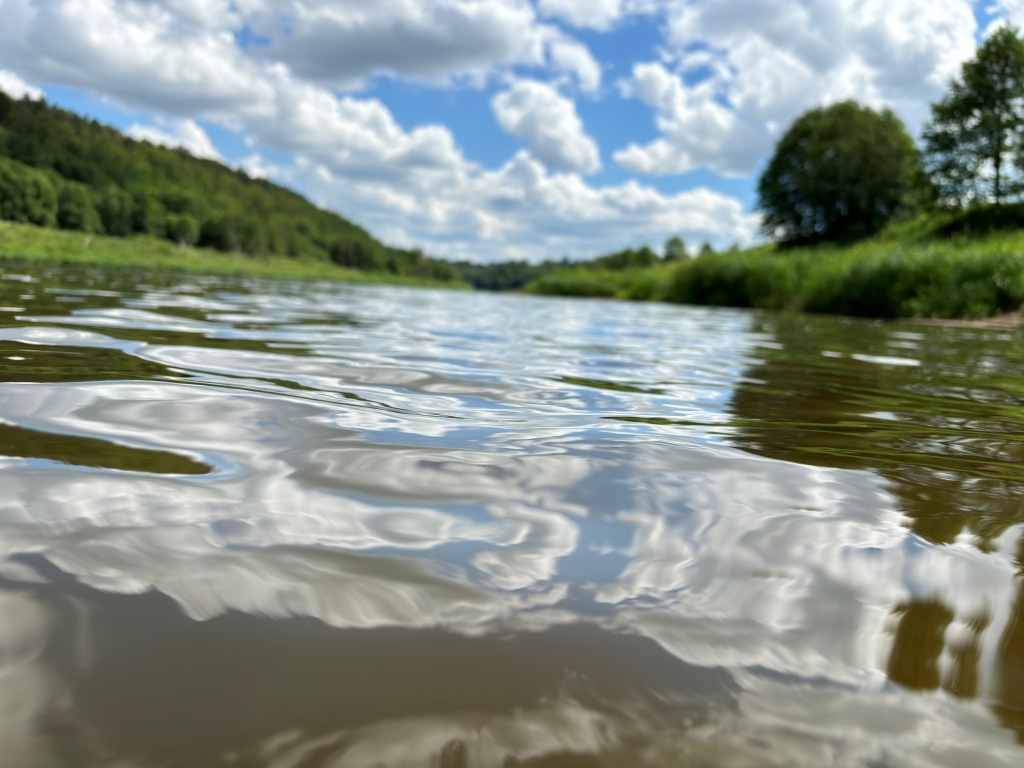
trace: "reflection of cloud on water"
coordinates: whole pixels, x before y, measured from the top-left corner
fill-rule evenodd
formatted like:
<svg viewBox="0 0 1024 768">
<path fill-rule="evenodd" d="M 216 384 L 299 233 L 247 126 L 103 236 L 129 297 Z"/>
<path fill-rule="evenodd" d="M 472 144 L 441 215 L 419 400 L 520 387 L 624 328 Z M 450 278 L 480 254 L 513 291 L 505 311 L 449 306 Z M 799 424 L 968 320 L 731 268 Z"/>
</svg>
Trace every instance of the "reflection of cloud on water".
<svg viewBox="0 0 1024 768">
<path fill-rule="evenodd" d="M 0 588 L 0 639 L 0 711 L 16 713 L 1 724 L 6 757 L 26 755 L 22 764 L 70 768 L 92 765 L 171 766 L 252 764 L 289 768 L 304 766 L 539 765 L 596 765 L 801 768 L 1016 766 L 1020 749 L 980 706 L 947 698 L 806 684 L 753 672 L 739 673 L 684 664 L 645 638 L 582 625 L 500 636 L 466 637 L 430 629 L 342 630 L 296 618 L 267 619 L 234 611 L 198 623 L 182 615 L 162 594 L 110 595 L 70 582 L 51 584 L 23 580 Z M 49 736 L 63 734 L 63 749 L 48 756 Z M 984 754 L 966 748 L 984 743 Z M 75 644 L 46 640 L 73 637 Z"/>
<path fill-rule="evenodd" d="M 35 550 L 94 586 L 128 593 L 155 587 L 179 600 L 190 616 L 208 618 L 233 609 L 275 616 L 310 615 L 339 626 L 456 626 L 470 633 L 510 622 L 566 621 L 564 610 L 518 617 L 523 610 L 547 609 L 574 585 L 559 575 L 603 549 L 626 559 L 614 577 L 590 581 L 597 615 L 612 610 L 614 625 L 651 636 L 680 658 L 698 664 L 752 666 L 858 684 L 877 683 L 891 608 L 929 585 L 964 595 L 969 584 L 991 583 L 989 595 L 1007 587 L 997 568 L 986 581 L 965 559 L 914 546 L 882 483 L 869 473 L 833 470 L 772 461 L 702 444 L 627 442 L 601 447 L 571 433 L 535 431 L 522 441 L 509 434 L 484 435 L 479 450 L 366 442 L 357 431 L 332 426 L 330 405 L 164 383 L 5 386 L 5 405 L 22 423 L 112 439 L 142 447 L 186 451 L 220 469 L 216 475 L 197 478 L 145 476 L 37 467 L 8 461 L 1 512 L 8 523 L 45 523 L 38 537 L 23 529 L 8 537 L 8 552 Z M 319 555 L 309 547 L 418 554 L 420 566 L 372 576 L 342 552 Z"/>
<path fill-rule="evenodd" d="M 893 496 L 898 487 L 850 458 L 803 450 L 802 403 L 784 394 L 803 383 L 804 361 L 779 386 L 745 383 L 754 401 L 771 392 L 792 452 L 763 458 L 722 446 L 729 397 L 753 346 L 780 351 L 769 335 L 745 333 L 746 315 L 529 300 L 538 324 L 527 323 L 503 297 L 481 299 L 479 328 L 451 315 L 448 296 L 428 294 L 410 310 L 408 293 L 381 291 L 282 297 L 225 294 L 212 301 L 166 295 L 136 302 L 144 312 L 88 308 L 62 322 L 104 328 L 104 334 L 71 328 L 0 329 L 0 338 L 54 351 L 102 349 L 121 381 L 9 383 L 0 390 L 0 418 L 27 429 L 188 456 L 214 469 L 205 477 L 65 467 L 39 454 L 0 460 L 0 545 L 15 621 L 44 635 L 86 637 L 91 663 L 54 668 L 49 657 L 20 653 L 26 641 L 0 626 L 0 664 L 36 718 L 127 741 L 135 730 L 173 750 L 203 714 L 231 733 L 231 720 L 183 706 L 213 686 L 216 706 L 246 714 L 247 697 L 273 713 L 235 744 L 238 760 L 366 765 L 372 754 L 416 765 L 426 753 L 483 765 L 571 754 L 631 765 L 649 764 L 822 766 L 956 765 L 958 745 L 1009 766 L 1012 742 L 979 701 L 997 704 L 1000 721 L 1015 727 L 1016 695 L 1003 689 L 1021 667 L 1011 626 L 1023 612 L 1008 556 L 1015 530 L 977 521 L 991 555 L 955 540 L 960 518 L 939 536 L 905 526 L 914 509 Z M 690 709 L 700 675 L 741 681 L 724 706 Z M 828 389 L 818 397 L 840 429 L 852 410 Z M 924 453 L 931 423 L 890 450 Z M 924 635 L 937 638 L 925 657 L 893 666 Z M 30 746 L 31 717 L 19 715 L 7 730 Z M 50 710 L 73 694 L 73 710 L 63 721 Z M 498 703 L 486 698 L 504 686 L 521 692 Z M 104 686 L 143 709 L 133 716 Z M 228 683 L 210 658 L 236 667 Z M 177 703 L 159 701 L 160 689 L 183 693 Z M 241 349 L 201 347 L 203 336 Z M 656 658 L 657 674 L 630 664 Z M 871 400 L 871 413 L 900 413 Z M 889 370 L 877 349 L 880 359 L 858 367 Z M 847 466 L 843 471 L 780 460 Z M 984 515 L 1009 519 L 996 503 Z"/>
<path fill-rule="evenodd" d="M 582 515 L 586 510 L 563 499 L 565 487 L 581 482 L 592 469 L 586 460 L 567 455 L 563 447 L 506 453 L 406 446 L 382 446 L 355 439 L 357 433 L 325 424 L 326 408 L 310 403 L 228 393 L 173 384 L 110 383 L 56 386 L 8 385 L 3 407 L 25 424 L 106 438 L 137 447 L 165 447 L 197 456 L 219 469 L 203 479 L 133 473 L 76 471 L 18 459 L 0 463 L 5 480 L 0 519 L 17 527 L 6 540 L 6 552 L 38 551 L 87 582 L 113 591 L 134 592 L 154 587 L 176 597 L 191 615 L 208 618 L 229 609 L 270 615 L 305 614 L 343 626 L 419 626 L 463 623 L 466 630 L 511 614 L 535 601 L 548 605 L 558 559 L 575 551 L 576 525 L 565 514 Z M 277 546 L 310 546 L 352 551 L 390 549 L 411 554 L 462 543 L 469 544 L 457 579 L 430 580 L 428 568 L 416 567 L 382 582 L 338 553 L 271 552 Z M 536 585 L 540 591 L 500 600 L 465 585 L 475 580 L 466 571 L 475 571 L 501 586 L 520 589 Z M 428 583 L 443 583 L 453 590 L 432 598 Z M 437 566 L 459 568 L 458 557 Z M 326 578 L 317 563 L 331 562 Z"/>
<path fill-rule="evenodd" d="M 11 766 L 60 765 L 45 733 L 40 733 L 37 721 L 41 713 L 48 709 L 52 700 L 63 697 L 67 692 L 65 683 L 42 663 L 52 627 L 50 617 L 43 606 L 23 595 L 3 592 L 0 596 L 0 746 L 3 761 Z"/>
</svg>

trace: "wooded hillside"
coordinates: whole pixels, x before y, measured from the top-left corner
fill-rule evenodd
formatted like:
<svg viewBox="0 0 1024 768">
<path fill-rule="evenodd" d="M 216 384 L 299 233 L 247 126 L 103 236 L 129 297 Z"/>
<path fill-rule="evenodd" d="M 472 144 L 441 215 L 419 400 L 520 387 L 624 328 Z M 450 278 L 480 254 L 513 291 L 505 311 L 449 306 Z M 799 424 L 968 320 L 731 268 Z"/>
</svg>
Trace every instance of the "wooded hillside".
<svg viewBox="0 0 1024 768">
<path fill-rule="evenodd" d="M 180 243 L 257 256 L 280 255 L 307 261 L 331 261 L 351 268 L 443 280 L 456 278 L 452 265 L 427 257 L 419 252 L 386 247 L 360 227 L 335 214 L 319 208 L 292 191 L 213 161 L 194 157 L 183 150 L 173 150 L 128 138 L 114 129 L 37 100 L 15 100 L 0 91 L 0 219 L 116 236 L 150 234 Z"/>
</svg>

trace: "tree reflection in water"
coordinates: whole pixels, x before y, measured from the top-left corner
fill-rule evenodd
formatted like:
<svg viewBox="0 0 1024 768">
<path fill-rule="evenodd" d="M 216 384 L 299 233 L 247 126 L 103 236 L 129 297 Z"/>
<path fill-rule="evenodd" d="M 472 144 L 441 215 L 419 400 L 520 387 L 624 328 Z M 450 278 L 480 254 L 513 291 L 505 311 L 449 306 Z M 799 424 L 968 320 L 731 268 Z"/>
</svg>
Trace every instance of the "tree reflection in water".
<svg viewBox="0 0 1024 768">
<path fill-rule="evenodd" d="M 966 547 L 992 558 L 1006 557 L 1006 568 L 1015 567 L 1016 596 L 1011 606 L 957 607 L 955 596 L 943 594 L 941 580 L 919 579 L 913 594 L 893 607 L 893 643 L 885 668 L 890 680 L 906 689 L 922 691 L 943 690 L 957 697 L 986 700 L 1000 722 L 1024 742 L 1024 536 L 1018 539 L 1013 563 L 1004 551 L 1024 519 L 1024 346 L 1016 334 L 953 328 L 927 328 L 906 324 L 877 324 L 848 320 L 807 322 L 801 317 L 766 317 L 757 330 L 771 334 L 779 343 L 763 346 L 732 400 L 737 446 L 766 457 L 820 466 L 870 470 L 883 477 L 909 529 L 932 548 Z"/>
</svg>

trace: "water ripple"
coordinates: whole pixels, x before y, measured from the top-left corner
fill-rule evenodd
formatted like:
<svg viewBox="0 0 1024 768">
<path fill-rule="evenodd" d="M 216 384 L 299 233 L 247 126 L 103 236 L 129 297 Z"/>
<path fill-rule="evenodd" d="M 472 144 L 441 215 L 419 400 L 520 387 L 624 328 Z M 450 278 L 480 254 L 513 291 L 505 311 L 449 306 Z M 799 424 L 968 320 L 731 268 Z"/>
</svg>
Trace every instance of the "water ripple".
<svg viewBox="0 0 1024 768">
<path fill-rule="evenodd" d="M 1013 334 L 689 308 L 329 285 L 123 275 L 70 268 L 36 276 L 0 275 L 0 338 L 0 670 L 6 680 L 0 738 L 18 765 L 786 765 L 1017 765 L 1024 737 L 1023 632 L 1024 348 Z"/>
</svg>

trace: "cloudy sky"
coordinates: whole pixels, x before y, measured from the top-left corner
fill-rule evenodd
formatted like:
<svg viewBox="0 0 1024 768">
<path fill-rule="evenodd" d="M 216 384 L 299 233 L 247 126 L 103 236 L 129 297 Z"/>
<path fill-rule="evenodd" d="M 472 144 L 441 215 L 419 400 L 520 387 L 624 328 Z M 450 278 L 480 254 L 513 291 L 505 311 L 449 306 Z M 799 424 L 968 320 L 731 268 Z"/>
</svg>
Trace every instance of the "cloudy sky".
<svg viewBox="0 0 1024 768">
<path fill-rule="evenodd" d="M 0 0 L 0 88 L 17 95 L 30 94 L 114 125 L 141 139 L 177 146 L 265 175 L 364 225 L 387 243 L 422 247 L 435 256 L 476 259 L 585 257 L 644 242 L 656 247 L 677 233 L 693 246 L 706 239 L 720 246 L 757 237 L 753 201 L 757 175 L 780 132 L 810 106 L 850 98 L 895 108 L 915 134 L 936 99 L 989 26 L 1006 18 L 1024 23 L 1023 0 L 368 0 Z"/>
</svg>

